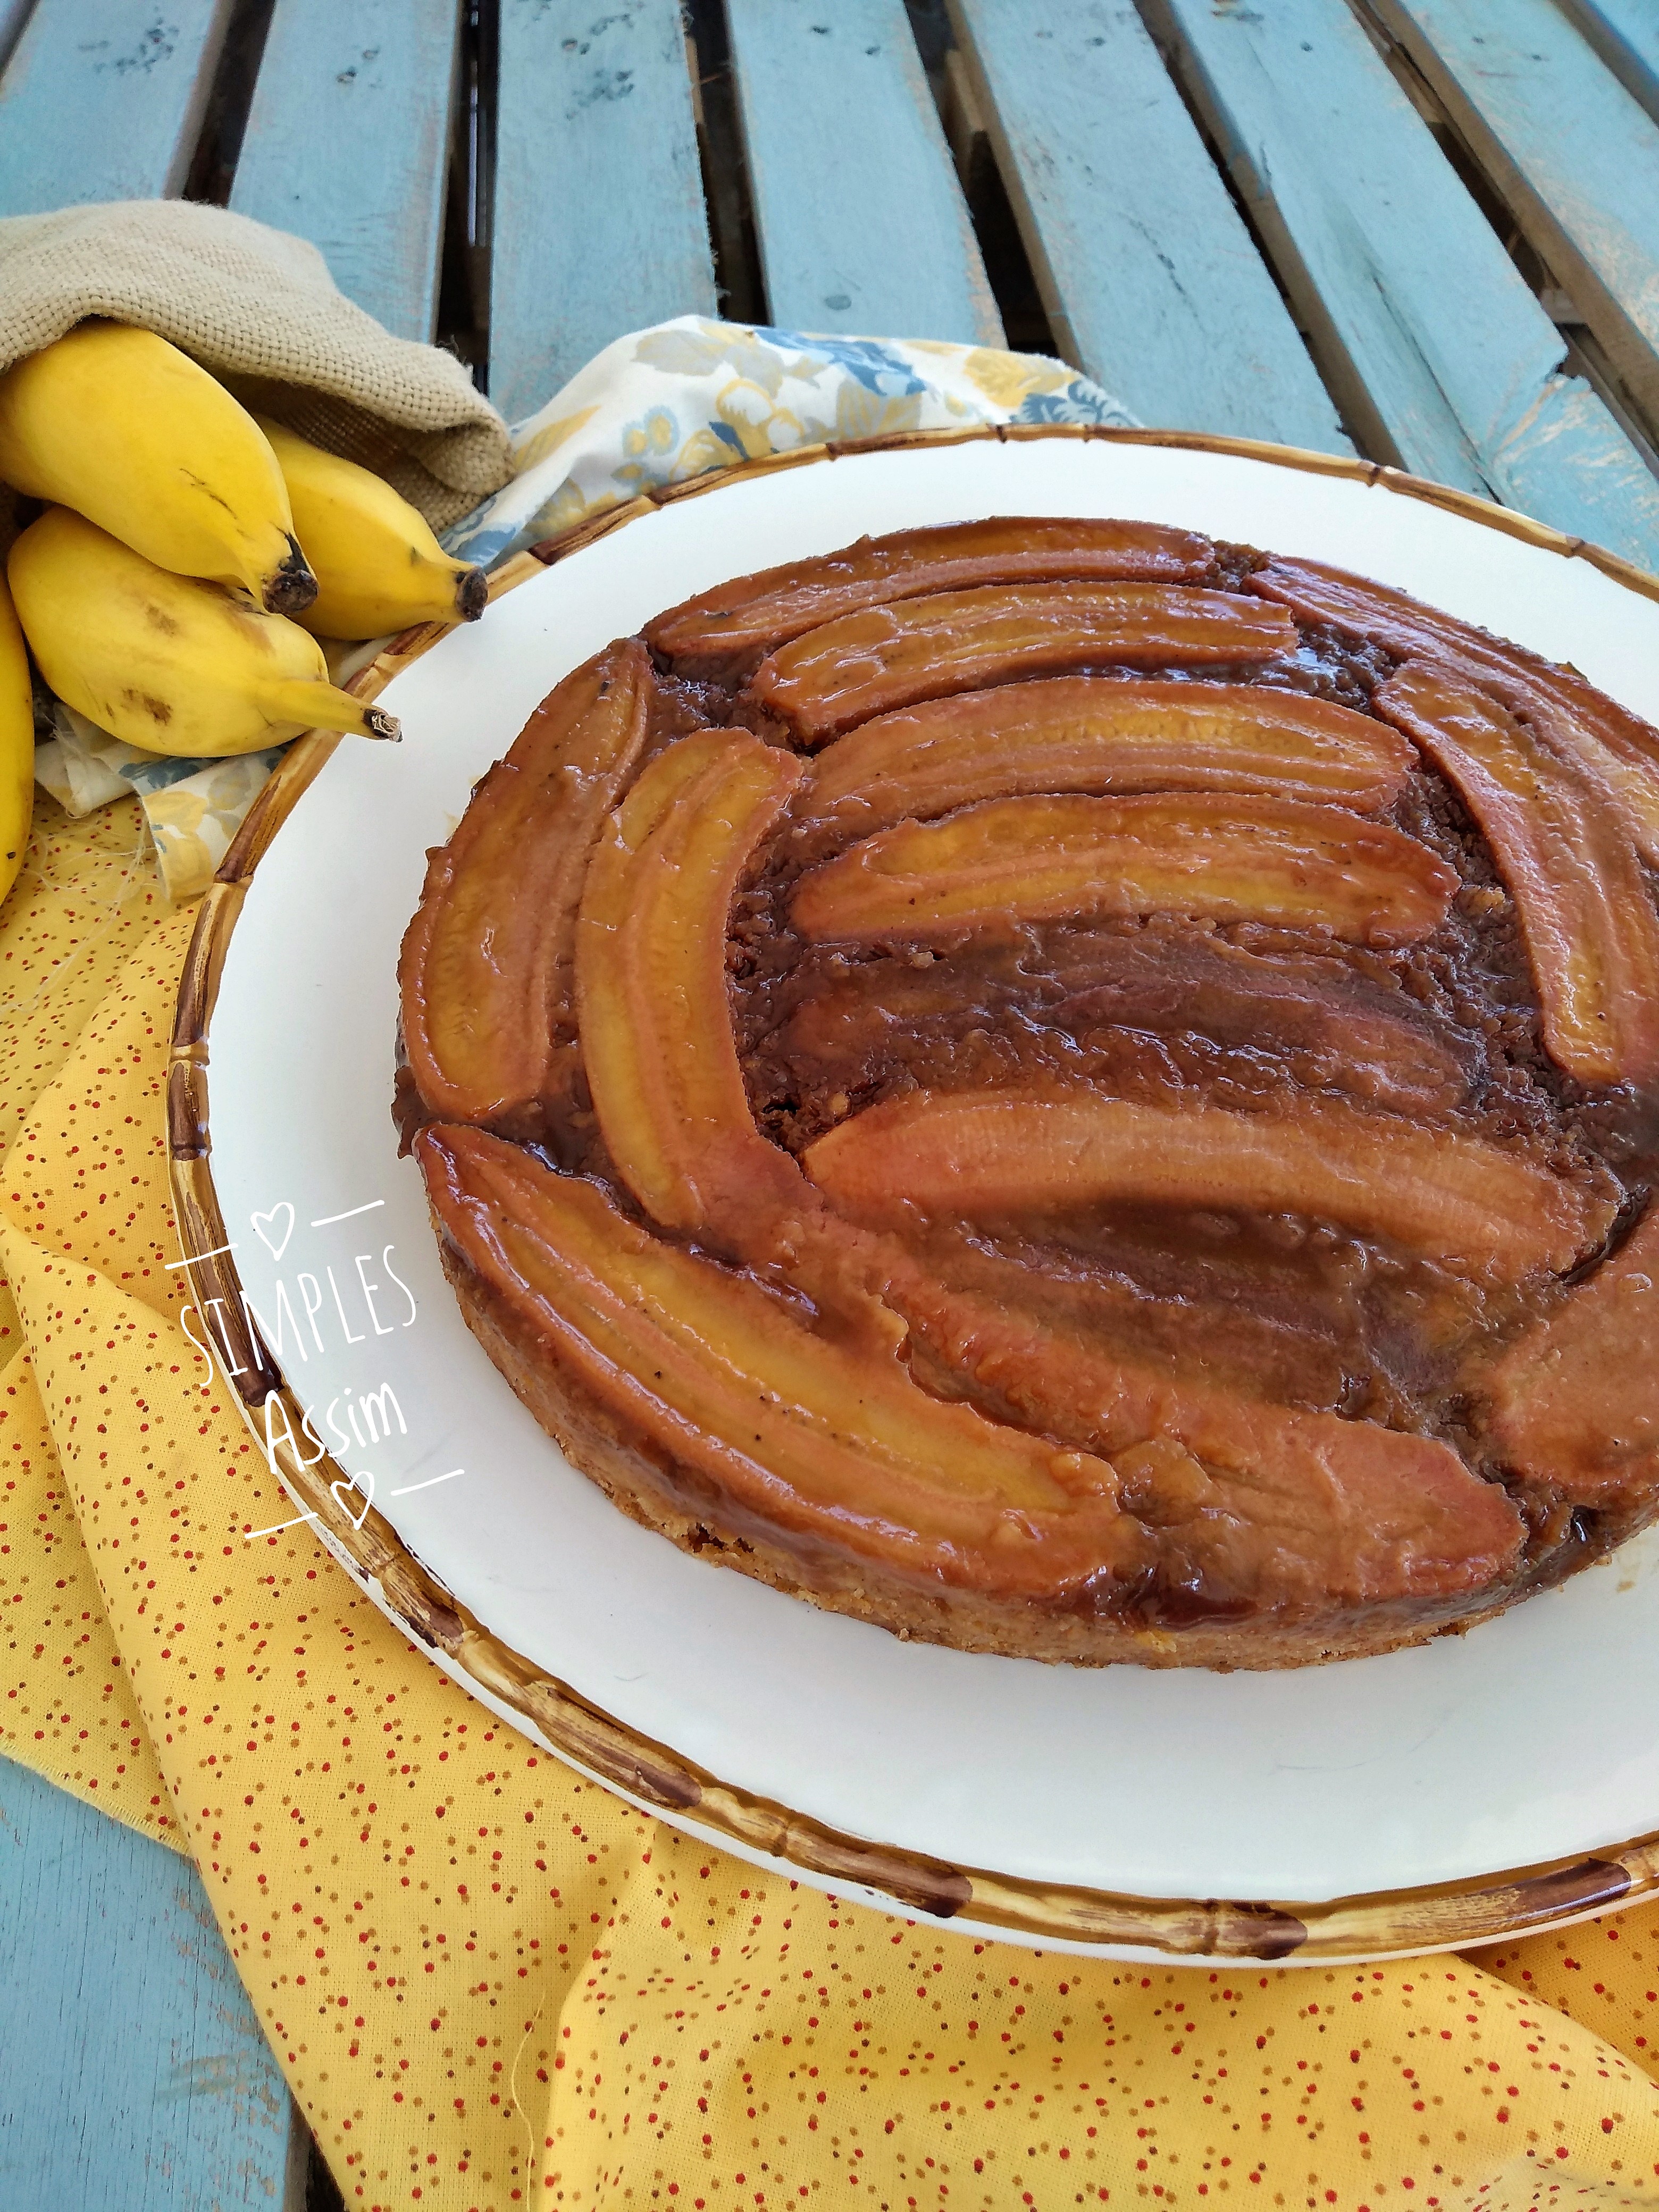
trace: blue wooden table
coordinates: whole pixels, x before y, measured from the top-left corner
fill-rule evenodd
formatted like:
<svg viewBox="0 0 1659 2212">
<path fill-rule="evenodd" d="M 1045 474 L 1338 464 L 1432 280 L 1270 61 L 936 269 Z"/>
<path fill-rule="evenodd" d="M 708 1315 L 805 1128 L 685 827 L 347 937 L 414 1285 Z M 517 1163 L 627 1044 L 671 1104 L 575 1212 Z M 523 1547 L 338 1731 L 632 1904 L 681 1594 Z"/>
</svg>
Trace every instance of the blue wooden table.
<svg viewBox="0 0 1659 2212">
<path fill-rule="evenodd" d="M 189 193 L 312 238 L 344 289 L 398 334 L 454 344 L 510 419 L 532 412 L 599 347 L 626 330 L 690 311 L 830 332 L 903 335 L 1060 351 L 1151 422 L 1364 454 L 1506 503 L 1659 568 L 1659 6 L 1655 0 L 638 0 L 607 11 L 580 0 L 0 0 L 0 216 L 108 198 Z M 188 1865 L 0 1763 L 0 2206 L 137 2209 L 305 2204 L 307 2145 Z"/>
<path fill-rule="evenodd" d="M 220 1936 L 202 1883 L 191 1863 L 6 1760 L 0 1760 L 0 2205 L 23 2212 L 130 2212 L 136 2207 L 298 2212 L 305 2203 L 309 2141 Z"/>
</svg>

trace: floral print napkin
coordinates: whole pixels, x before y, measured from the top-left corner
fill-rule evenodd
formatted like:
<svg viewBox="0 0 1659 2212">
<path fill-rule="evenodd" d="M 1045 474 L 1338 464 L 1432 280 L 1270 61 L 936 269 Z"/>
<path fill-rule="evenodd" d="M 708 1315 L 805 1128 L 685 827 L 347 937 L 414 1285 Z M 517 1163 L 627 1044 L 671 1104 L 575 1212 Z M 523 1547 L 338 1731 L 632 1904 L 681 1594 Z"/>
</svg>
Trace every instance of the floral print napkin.
<svg viewBox="0 0 1659 2212">
<path fill-rule="evenodd" d="M 830 337 L 686 316 L 618 339 L 595 357 L 538 412 L 513 428 L 514 478 L 442 535 L 447 550 L 489 568 L 527 546 L 652 489 L 742 462 L 827 441 L 982 423 L 1060 422 L 1134 427 L 1135 418 L 1091 380 L 1056 360 L 944 343 Z M 37 778 L 73 815 L 84 813 L 131 791 L 137 794 L 153 839 L 162 890 L 175 905 L 201 895 L 283 747 L 217 760 L 161 758 L 119 744 L 54 700 L 37 752 Z"/>
<path fill-rule="evenodd" d="M 647 491 L 742 462 L 820 442 L 979 423 L 1060 422 L 1134 427 L 1135 418 L 1087 378 L 1054 360 L 938 342 L 823 337 L 775 328 L 743 326 L 688 316 L 617 340 L 588 363 L 538 412 L 513 428 L 514 479 L 445 534 L 448 549 L 485 566 Z"/>
<path fill-rule="evenodd" d="M 280 745 L 243 755 L 206 759 L 158 756 L 140 750 L 106 733 L 62 702 L 50 701 L 51 734 L 36 738 L 35 778 L 74 817 L 82 816 L 130 793 L 137 793 L 153 842 L 162 886 L 175 904 L 199 895 L 211 879 L 252 800 L 286 748 Z"/>
</svg>

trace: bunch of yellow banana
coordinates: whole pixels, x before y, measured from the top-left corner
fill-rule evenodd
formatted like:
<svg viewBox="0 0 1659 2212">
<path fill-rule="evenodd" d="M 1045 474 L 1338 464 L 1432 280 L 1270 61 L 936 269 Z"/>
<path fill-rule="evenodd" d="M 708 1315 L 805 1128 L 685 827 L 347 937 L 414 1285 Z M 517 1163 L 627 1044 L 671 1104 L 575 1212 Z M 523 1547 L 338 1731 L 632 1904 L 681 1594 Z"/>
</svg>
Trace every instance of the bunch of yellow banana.
<svg viewBox="0 0 1659 2212">
<path fill-rule="evenodd" d="M 445 556 L 423 519 L 381 478 L 251 414 L 206 370 L 152 331 L 93 320 L 0 375 L 0 483 L 48 505 L 12 546 L 0 595 L 0 896 L 16 872 L 29 818 L 32 714 L 26 640 L 48 685 L 94 724 L 131 744 L 157 753 L 216 756 L 255 750 L 313 726 L 395 737 L 396 721 L 331 686 L 318 637 L 361 640 L 424 623 L 477 618 L 487 598 L 483 572 Z"/>
<path fill-rule="evenodd" d="M 318 583 L 295 538 L 283 471 L 253 419 L 214 378 L 184 353 L 149 331 L 109 322 L 86 323 L 0 377 L 0 480 L 33 497 L 73 508 L 160 567 L 185 576 L 216 580 L 270 611 L 296 615 L 314 600 Z"/>
<path fill-rule="evenodd" d="M 12 548 L 6 569 L 19 616 L 45 679 L 57 695 L 100 727 L 135 746 L 166 755 L 215 756 L 255 750 L 313 726 L 388 738 L 399 734 L 395 719 L 329 684 L 322 647 L 299 625 L 169 573 L 68 508 L 54 506 L 25 530 Z"/>
</svg>

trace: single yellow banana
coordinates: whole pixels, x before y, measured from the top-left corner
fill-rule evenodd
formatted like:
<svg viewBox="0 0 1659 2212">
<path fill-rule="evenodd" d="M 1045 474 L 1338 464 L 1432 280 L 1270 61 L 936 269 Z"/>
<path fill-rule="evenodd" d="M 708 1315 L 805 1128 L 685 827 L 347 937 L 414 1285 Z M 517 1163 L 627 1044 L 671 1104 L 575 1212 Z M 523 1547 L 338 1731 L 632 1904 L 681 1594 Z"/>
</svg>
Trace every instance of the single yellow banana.
<svg viewBox="0 0 1659 2212">
<path fill-rule="evenodd" d="M 23 635 L 8 590 L 0 580 L 0 900 L 3 900 L 20 872 L 32 818 L 33 778 L 33 686 Z"/>
<path fill-rule="evenodd" d="M 298 617 L 315 635 L 364 640 L 431 620 L 474 620 L 483 613 L 488 595 L 484 572 L 445 555 L 422 516 L 381 477 L 355 463 L 330 454 L 271 421 L 257 417 L 275 453 L 287 483 L 296 534 L 319 582 L 318 597 Z"/>
<path fill-rule="evenodd" d="M 157 567 L 78 514 L 61 507 L 49 508 L 20 536 L 10 553 L 7 569 L 21 623 L 46 682 L 59 696 L 94 724 L 128 744 L 158 754 L 212 757 L 253 751 L 315 726 L 387 738 L 400 735 L 395 719 L 330 685 L 321 647 L 295 623 L 244 606 L 214 585 L 186 580 Z"/>
<path fill-rule="evenodd" d="M 312 602 L 317 586 L 295 538 L 283 472 L 255 421 L 217 380 L 184 353 L 149 331 L 107 321 L 86 323 L 0 376 L 0 478 L 23 493 L 73 508 L 165 570 L 222 583 L 272 612 L 296 615 Z"/>
</svg>

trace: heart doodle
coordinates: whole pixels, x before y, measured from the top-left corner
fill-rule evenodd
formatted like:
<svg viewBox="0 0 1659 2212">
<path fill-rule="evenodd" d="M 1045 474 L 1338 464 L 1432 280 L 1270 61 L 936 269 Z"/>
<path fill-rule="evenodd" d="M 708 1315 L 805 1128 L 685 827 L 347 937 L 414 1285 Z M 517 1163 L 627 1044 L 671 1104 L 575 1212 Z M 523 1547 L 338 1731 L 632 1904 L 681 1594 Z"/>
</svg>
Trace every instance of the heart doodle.
<svg viewBox="0 0 1659 2212">
<path fill-rule="evenodd" d="M 365 1473 L 354 1476 L 343 1476 L 336 1480 L 331 1486 L 331 1492 L 343 1515 L 352 1522 L 355 1528 L 361 1529 L 373 1503 L 374 1478 L 372 1473 Z M 341 1492 L 355 1488 L 361 1492 L 362 1499 L 362 1510 L 354 1515 L 344 1503 Z"/>
<path fill-rule="evenodd" d="M 251 1218 L 253 1229 L 277 1261 L 281 1261 L 295 1227 L 295 1209 L 291 1202 L 283 1201 L 266 1212 L 254 1212 Z M 282 1222 L 280 1237 L 274 1233 L 274 1226 Z"/>
</svg>

